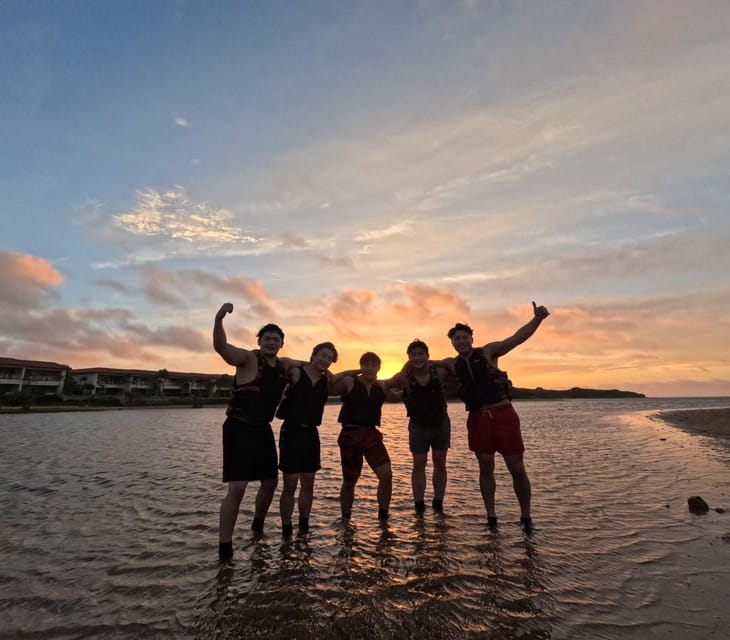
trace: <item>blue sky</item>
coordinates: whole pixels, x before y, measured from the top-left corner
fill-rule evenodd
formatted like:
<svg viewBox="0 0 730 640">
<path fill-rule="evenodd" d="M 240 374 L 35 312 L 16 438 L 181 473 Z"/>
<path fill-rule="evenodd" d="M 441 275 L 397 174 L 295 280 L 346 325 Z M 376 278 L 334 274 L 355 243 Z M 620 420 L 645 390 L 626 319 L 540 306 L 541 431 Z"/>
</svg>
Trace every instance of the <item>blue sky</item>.
<svg viewBox="0 0 730 640">
<path fill-rule="evenodd" d="M 232 342 L 252 348 L 257 327 L 273 319 L 287 331 L 285 355 L 306 358 L 314 342 L 333 340 L 342 351 L 342 367 L 352 367 L 363 350 L 379 351 L 387 374 L 402 363 L 406 344 L 417 336 L 428 342 L 435 357 L 452 354 L 444 333 L 455 321 L 469 321 L 481 343 L 506 337 L 530 318 L 532 299 L 553 311 L 537 335 L 502 362 L 518 386 L 627 388 L 655 395 L 730 395 L 728 252 L 730 237 L 730 5 L 722 2 L 423 2 L 311 3 L 257 2 L 2 2 L 0 11 L 0 213 L 3 231 L 0 247 L 0 355 L 61 361 L 74 367 L 109 366 L 202 371 L 226 370 L 210 346 L 211 317 L 224 300 L 235 304 L 227 325 Z"/>
</svg>

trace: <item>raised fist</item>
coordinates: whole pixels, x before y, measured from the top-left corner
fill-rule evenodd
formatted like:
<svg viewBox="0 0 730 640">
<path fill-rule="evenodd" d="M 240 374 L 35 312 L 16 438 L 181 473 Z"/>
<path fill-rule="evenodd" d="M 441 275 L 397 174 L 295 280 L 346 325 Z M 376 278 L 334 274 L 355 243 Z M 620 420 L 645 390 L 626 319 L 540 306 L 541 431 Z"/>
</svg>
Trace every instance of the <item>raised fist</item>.
<svg viewBox="0 0 730 640">
<path fill-rule="evenodd" d="M 216 315 L 216 319 L 219 320 L 223 319 L 227 314 L 233 312 L 233 306 L 231 302 L 226 302 L 220 308 Z"/>
</svg>

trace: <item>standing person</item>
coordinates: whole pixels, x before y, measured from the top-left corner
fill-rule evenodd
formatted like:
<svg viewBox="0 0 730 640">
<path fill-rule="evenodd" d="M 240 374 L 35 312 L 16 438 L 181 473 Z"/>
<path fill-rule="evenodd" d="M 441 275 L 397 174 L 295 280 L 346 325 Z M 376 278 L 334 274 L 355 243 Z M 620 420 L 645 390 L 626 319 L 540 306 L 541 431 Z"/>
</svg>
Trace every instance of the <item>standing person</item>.
<svg viewBox="0 0 730 640">
<path fill-rule="evenodd" d="M 460 394 L 469 413 L 467 423 L 469 449 L 474 452 L 479 463 L 480 477 L 480 488 L 487 512 L 489 529 L 496 529 L 498 523 L 495 505 L 496 484 L 494 475 L 495 451 L 501 454 L 512 477 L 513 487 L 521 509 L 521 526 L 528 535 L 534 530 L 531 515 L 531 486 L 525 467 L 523 457 L 525 449 L 521 435 L 519 418 L 511 403 L 510 390 L 511 384 L 506 373 L 497 367 L 498 359 L 531 337 L 549 313 L 546 307 L 536 305 L 533 300 L 533 318 L 508 338 L 490 343 L 481 348 L 473 349 L 473 329 L 466 324 L 458 323 L 451 328 L 447 334 L 459 356 L 440 361 L 449 367 L 460 383 Z"/>
<path fill-rule="evenodd" d="M 233 382 L 233 394 L 226 412 L 227 417 L 223 425 L 223 480 L 228 486 L 226 495 L 222 501 L 220 509 L 219 544 L 219 559 L 225 563 L 231 563 L 233 555 L 232 537 L 241 501 L 249 482 L 260 481 L 255 503 L 255 513 L 251 528 L 257 532 L 263 531 L 264 521 L 273 497 L 278 477 L 276 444 L 270 423 L 273 418 L 286 384 L 287 371 L 296 361 L 276 357 L 284 342 L 284 332 L 276 324 L 267 324 L 257 332 L 258 349 L 249 350 L 229 345 L 223 325 L 223 318 L 234 310 L 232 303 L 224 303 L 215 316 L 213 335 L 214 350 L 229 364 L 235 367 Z"/>
<path fill-rule="evenodd" d="M 336 347 L 330 342 L 323 342 L 314 347 L 308 364 L 289 369 L 289 383 L 283 400 L 275 416 L 283 420 L 279 437 L 280 459 L 279 467 L 282 471 L 284 484 L 279 504 L 282 524 L 282 535 L 287 538 L 293 534 L 292 516 L 297 485 L 302 482 L 298 497 L 299 530 L 303 532 L 309 530 L 309 518 L 312 505 L 315 474 L 320 468 L 320 443 L 318 427 L 321 423 L 324 409 L 330 391 L 329 366 L 338 360 Z"/>
<path fill-rule="evenodd" d="M 367 352 L 360 357 L 360 374 L 351 376 L 347 375 L 338 382 L 338 386 L 341 391 L 342 405 L 338 418 L 342 426 L 338 439 L 343 477 L 340 495 L 341 510 L 343 519 L 351 518 L 355 487 L 362 471 L 363 457 L 378 478 L 377 498 L 379 507 L 378 514 L 379 520 L 384 521 L 388 519 L 392 490 L 392 472 L 390 458 L 383 442 L 382 434 L 377 427 L 380 423 L 382 406 L 385 399 L 385 391 L 376 378 L 382 362 L 375 353 Z"/>
<path fill-rule="evenodd" d="M 403 370 L 385 383 L 388 388 L 401 388 L 408 416 L 409 446 L 413 459 L 411 482 L 416 513 L 423 514 L 425 509 L 426 469 L 429 449 L 431 449 L 433 467 L 432 480 L 433 491 L 432 508 L 437 511 L 442 511 L 447 479 L 446 459 L 450 441 L 451 426 L 444 393 L 444 385 L 449 374 L 448 369 L 429 362 L 429 349 L 425 342 L 416 339 L 407 346 L 408 362 Z"/>
</svg>

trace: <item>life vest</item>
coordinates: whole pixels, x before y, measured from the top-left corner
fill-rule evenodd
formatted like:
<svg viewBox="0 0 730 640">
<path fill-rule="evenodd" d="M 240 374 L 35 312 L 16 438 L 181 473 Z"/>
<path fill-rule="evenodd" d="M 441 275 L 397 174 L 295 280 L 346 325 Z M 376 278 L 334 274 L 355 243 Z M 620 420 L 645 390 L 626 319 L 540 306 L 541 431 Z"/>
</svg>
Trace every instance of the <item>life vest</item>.
<svg viewBox="0 0 730 640">
<path fill-rule="evenodd" d="M 343 403 L 337 420 L 344 426 L 378 426 L 381 421 L 382 406 L 385 399 L 384 391 L 377 382 L 373 383 L 369 392 L 365 385 L 355 376 L 352 390 L 348 393 L 341 396 Z"/>
<path fill-rule="evenodd" d="M 235 375 L 233 383 L 233 395 L 230 401 L 226 412 L 228 416 L 253 424 L 269 424 L 274 416 L 286 384 L 285 370 L 278 357 L 274 366 L 270 366 L 259 350 L 254 350 L 258 364 L 258 371 L 253 380 L 243 384 L 237 384 Z"/>
<path fill-rule="evenodd" d="M 429 382 L 425 385 L 419 384 L 412 369 L 407 373 L 407 384 L 403 390 L 403 399 L 407 410 L 407 414 L 417 425 L 425 427 L 436 427 L 442 423 L 446 412 L 446 402 L 442 384 L 435 367 L 429 365 Z"/>
<path fill-rule="evenodd" d="M 323 375 L 314 385 L 311 379 L 305 371 L 304 366 L 301 366 L 299 379 L 294 385 L 290 384 L 286 389 L 284 397 L 276 413 L 276 417 L 284 420 L 284 427 L 288 429 L 304 425 L 309 427 L 316 426 L 321 424 L 325 404 L 328 397 L 328 385 L 327 376 Z"/>
<path fill-rule="evenodd" d="M 511 383 L 506 373 L 493 365 L 487 360 L 480 348 L 472 351 L 468 358 L 460 356 L 455 359 L 455 372 L 460 384 L 459 395 L 464 402 L 468 411 L 474 410 L 486 405 L 494 404 L 506 399 L 511 399 Z"/>
</svg>

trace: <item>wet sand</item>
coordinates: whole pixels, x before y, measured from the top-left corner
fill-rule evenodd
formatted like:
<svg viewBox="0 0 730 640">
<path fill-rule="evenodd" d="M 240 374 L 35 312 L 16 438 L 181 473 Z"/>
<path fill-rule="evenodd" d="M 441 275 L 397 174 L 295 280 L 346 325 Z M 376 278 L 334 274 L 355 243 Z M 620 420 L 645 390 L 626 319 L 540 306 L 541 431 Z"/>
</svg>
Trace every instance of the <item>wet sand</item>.
<svg viewBox="0 0 730 640">
<path fill-rule="evenodd" d="M 666 411 L 658 412 L 658 417 L 672 425 L 688 432 L 716 438 L 730 446 L 730 408 L 724 408 L 714 409 L 697 409 Z"/>
</svg>

